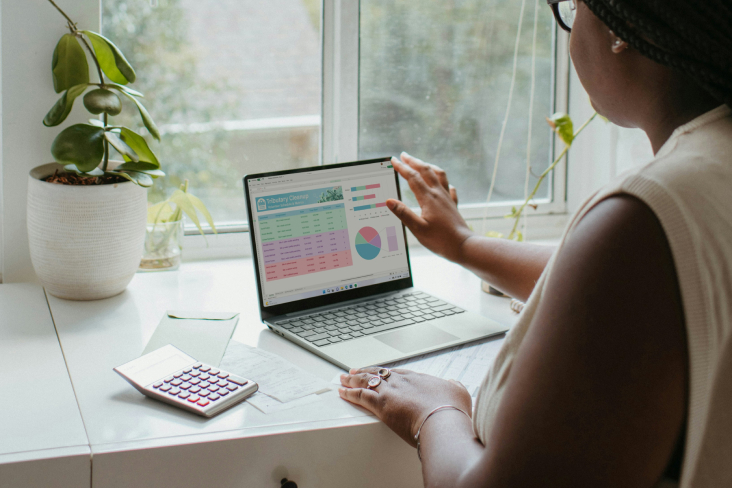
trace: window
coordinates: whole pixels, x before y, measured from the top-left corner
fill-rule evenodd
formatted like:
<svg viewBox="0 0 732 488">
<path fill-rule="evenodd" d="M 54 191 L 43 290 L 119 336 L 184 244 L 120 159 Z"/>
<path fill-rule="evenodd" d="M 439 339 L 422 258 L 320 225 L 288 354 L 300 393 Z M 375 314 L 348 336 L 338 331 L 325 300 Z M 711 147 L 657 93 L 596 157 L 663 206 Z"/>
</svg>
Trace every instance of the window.
<svg viewBox="0 0 732 488">
<path fill-rule="evenodd" d="M 246 219 L 241 177 L 248 173 L 394 155 L 404 150 L 445 168 L 459 191 L 463 213 L 481 216 L 491 182 L 499 145 L 501 150 L 492 202 L 499 205 L 490 215 L 503 215 L 506 205 L 523 198 L 526 181 L 527 143 L 530 139 L 531 170 L 529 188 L 553 158 L 552 136 L 543 118 L 554 112 L 554 24 L 550 10 L 541 1 L 495 0 L 467 0 L 460 2 L 412 2 L 400 0 L 103 0 L 103 32 L 119 45 L 141 75 L 134 87 L 150 95 L 146 103 L 164 135 L 161 144 L 152 142 L 168 176 L 157 181 L 149 199 L 157 202 L 188 178 L 191 190 L 205 200 L 219 226 L 242 224 Z M 538 195 L 547 201 L 564 200 L 563 181 L 558 190 L 548 178 Z M 118 117 L 120 123 L 140 126 L 132 109 Z M 417 205 L 406 184 L 402 195 L 411 205 Z M 513 56 L 520 25 L 519 48 Z"/>
<path fill-rule="evenodd" d="M 145 104 L 161 130 L 162 142 L 149 142 L 160 158 L 167 176 L 157 180 L 150 194 L 150 201 L 159 201 L 188 178 L 191 191 L 206 203 L 218 225 L 244 222 L 246 218 L 242 181 L 243 174 L 319 164 L 322 60 L 320 26 L 321 0 L 103 0 L 102 26 L 104 34 L 115 42 L 137 70 L 139 76 L 134 88 L 148 95 Z M 134 110 L 124 110 L 115 122 L 143 129 Z"/>
</svg>

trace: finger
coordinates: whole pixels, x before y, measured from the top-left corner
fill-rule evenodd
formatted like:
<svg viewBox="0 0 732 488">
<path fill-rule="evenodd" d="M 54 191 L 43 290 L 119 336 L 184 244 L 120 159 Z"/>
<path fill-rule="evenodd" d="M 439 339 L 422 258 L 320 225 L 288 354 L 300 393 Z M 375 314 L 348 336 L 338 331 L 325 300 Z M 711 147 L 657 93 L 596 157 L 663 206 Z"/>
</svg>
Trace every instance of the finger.
<svg viewBox="0 0 732 488">
<path fill-rule="evenodd" d="M 435 174 L 441 186 L 448 192 L 451 185 L 450 186 L 447 176 L 446 172 L 441 168 L 433 164 L 430 164 L 431 169 Z"/>
<path fill-rule="evenodd" d="M 414 232 L 418 232 L 426 226 L 427 222 L 410 209 L 404 203 L 394 199 L 387 199 L 386 205 L 408 228 Z"/>
<path fill-rule="evenodd" d="M 433 165 L 432 165 L 412 156 L 405 152 L 403 152 L 400 156 L 403 162 L 419 173 L 429 186 L 435 186 L 441 183 L 439 180 L 433 169 Z"/>
<path fill-rule="evenodd" d="M 414 191 L 418 198 L 420 194 L 428 190 L 428 186 L 422 177 L 421 174 L 409 165 L 396 158 L 392 157 L 391 161 L 394 168 L 409 184 L 410 188 Z"/>
<path fill-rule="evenodd" d="M 460 381 L 452 379 L 447 380 L 452 383 L 466 391 L 467 391 L 467 389 L 464 384 L 463 385 Z"/>
<path fill-rule="evenodd" d="M 344 386 L 351 388 L 367 388 L 369 379 L 373 377 L 373 374 L 365 373 L 357 373 L 355 374 L 344 374 L 340 376 L 341 384 Z"/>
<path fill-rule="evenodd" d="M 350 374 L 365 373 L 374 374 L 378 374 L 379 369 L 381 369 L 381 367 L 373 366 L 372 367 L 356 368 L 352 368 L 349 372 Z"/>
<path fill-rule="evenodd" d="M 457 191 L 455 187 L 451 185 L 449 185 L 449 191 L 451 199 L 452 199 L 457 206 L 458 203 L 458 198 Z"/>
<path fill-rule="evenodd" d="M 363 407 L 374 413 L 377 413 L 378 399 L 378 393 L 370 389 L 356 388 L 339 388 L 339 393 L 340 397 L 349 402 Z"/>
</svg>

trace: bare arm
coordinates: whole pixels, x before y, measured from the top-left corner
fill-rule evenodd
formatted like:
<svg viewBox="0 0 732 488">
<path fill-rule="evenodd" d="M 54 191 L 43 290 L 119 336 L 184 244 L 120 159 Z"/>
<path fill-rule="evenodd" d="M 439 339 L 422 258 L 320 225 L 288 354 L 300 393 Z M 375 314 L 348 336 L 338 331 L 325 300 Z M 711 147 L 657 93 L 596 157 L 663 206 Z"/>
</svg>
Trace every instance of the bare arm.
<svg viewBox="0 0 732 488">
<path fill-rule="evenodd" d="M 686 340 L 681 302 L 672 258 L 663 230 L 654 215 L 642 202 L 630 197 L 615 197 L 599 203 L 579 224 L 559 255 L 540 306 L 512 366 L 491 433 L 484 446 L 478 442 L 466 417 L 455 411 L 439 412 L 427 421 L 421 437 L 424 481 L 428 487 L 513 487 L 536 486 L 651 487 L 658 481 L 669 461 L 685 422 L 688 376 Z M 346 375 L 341 395 L 372 410 L 405 439 L 437 402 L 464 406 L 464 394 L 453 390 L 447 381 L 407 372 L 374 391 L 360 389 L 360 375 Z"/>
<path fill-rule="evenodd" d="M 472 231 L 459 213 L 457 207 L 457 192 L 449 184 L 445 172 L 439 168 L 403 153 L 402 160 L 392 159 L 394 167 L 407 181 L 415 195 L 421 208 L 421 215 L 417 215 L 404 204 L 394 199 L 387 200 L 387 206 L 410 230 L 424 246 L 436 253 L 469 269 L 499 289 L 512 296 L 523 300 L 527 299 L 553 252 L 553 248 L 479 236 Z"/>
</svg>

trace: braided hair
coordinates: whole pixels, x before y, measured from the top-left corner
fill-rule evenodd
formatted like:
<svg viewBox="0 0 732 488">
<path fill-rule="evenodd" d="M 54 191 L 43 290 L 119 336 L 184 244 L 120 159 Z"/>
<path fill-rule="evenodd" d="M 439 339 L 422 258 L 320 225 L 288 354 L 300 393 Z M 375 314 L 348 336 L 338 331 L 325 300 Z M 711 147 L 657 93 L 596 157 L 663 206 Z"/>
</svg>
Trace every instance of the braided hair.
<svg viewBox="0 0 732 488">
<path fill-rule="evenodd" d="M 583 0 L 590 10 L 618 36 L 645 57 L 689 76 L 718 100 L 732 107 L 732 0 Z"/>
</svg>

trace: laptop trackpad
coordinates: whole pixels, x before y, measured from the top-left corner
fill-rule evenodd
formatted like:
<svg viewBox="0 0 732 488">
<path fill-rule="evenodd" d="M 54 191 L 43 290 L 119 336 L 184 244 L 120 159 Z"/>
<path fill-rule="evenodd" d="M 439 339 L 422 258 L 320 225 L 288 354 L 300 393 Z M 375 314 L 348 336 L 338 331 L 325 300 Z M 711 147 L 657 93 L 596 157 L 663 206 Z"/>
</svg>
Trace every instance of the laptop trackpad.
<svg viewBox="0 0 732 488">
<path fill-rule="evenodd" d="M 428 324 L 423 324 L 419 327 L 412 327 L 395 331 L 377 336 L 375 338 L 389 346 L 406 353 L 431 347 L 457 340 L 459 338 Z"/>
</svg>

